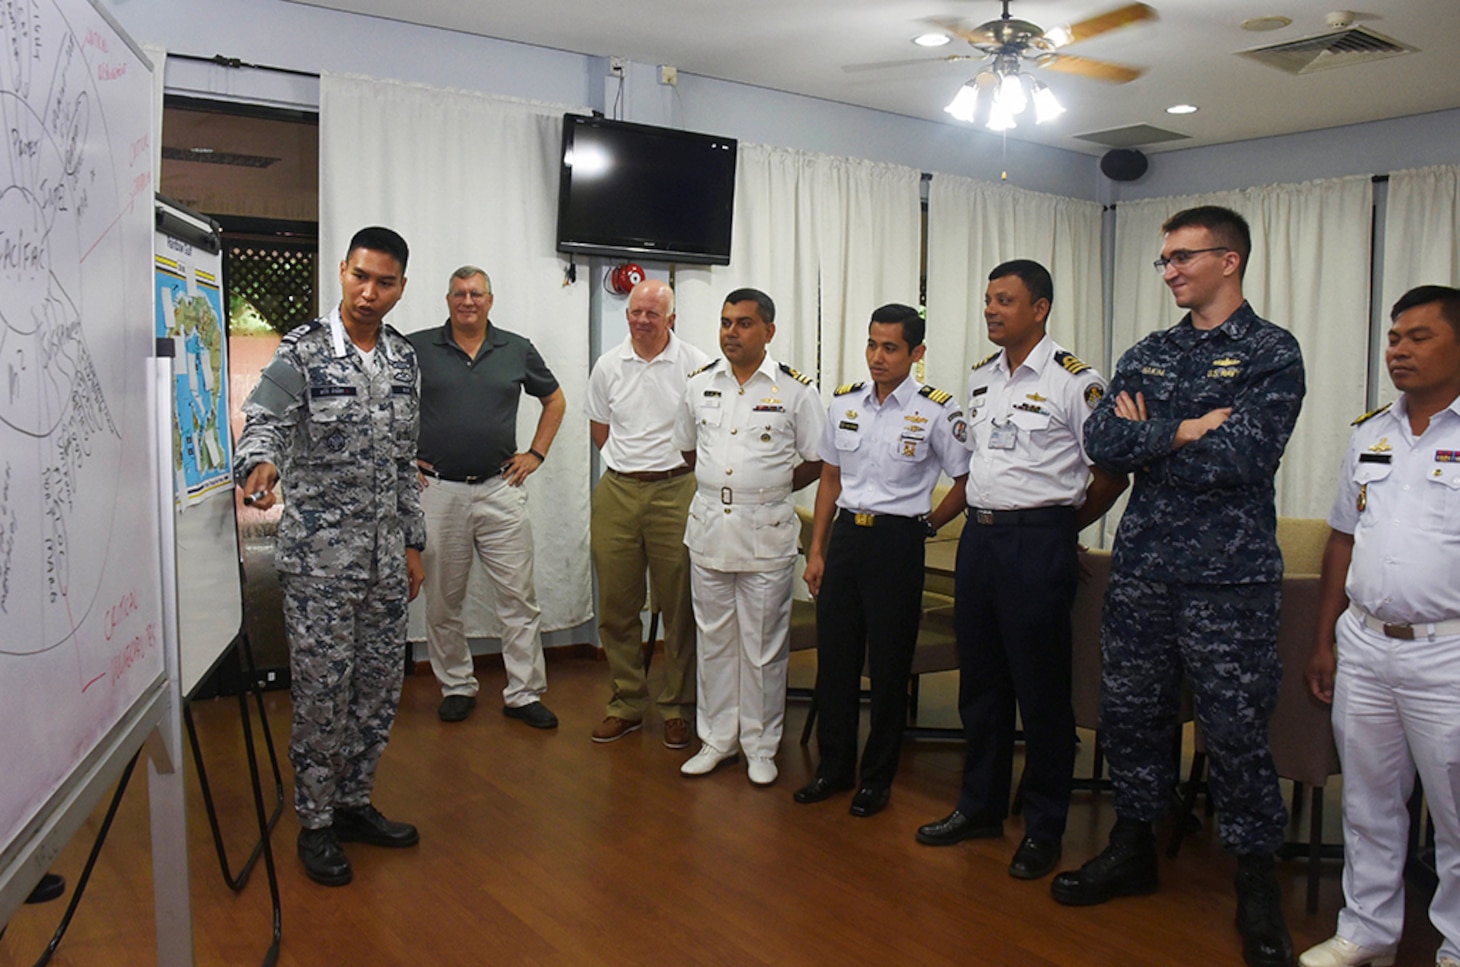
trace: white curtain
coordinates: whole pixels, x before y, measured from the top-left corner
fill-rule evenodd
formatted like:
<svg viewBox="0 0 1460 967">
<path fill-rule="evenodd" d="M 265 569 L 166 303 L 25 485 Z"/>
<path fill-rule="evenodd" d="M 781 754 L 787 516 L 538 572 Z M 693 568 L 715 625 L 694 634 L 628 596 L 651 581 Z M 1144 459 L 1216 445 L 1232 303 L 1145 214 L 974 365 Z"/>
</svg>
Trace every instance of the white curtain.
<svg viewBox="0 0 1460 967">
<path fill-rule="evenodd" d="M 920 231 L 920 172 L 911 168 L 741 142 L 738 152 L 731 265 L 723 267 L 682 267 L 676 272 L 677 330 L 684 337 L 713 355 L 718 351 L 718 318 L 725 294 L 740 286 L 762 289 L 777 303 L 777 331 L 770 354 L 817 380 L 824 393 L 840 383 L 865 378 L 864 346 L 867 321 L 875 307 L 890 302 L 918 302 Z"/>
<path fill-rule="evenodd" d="M 1385 227 L 1383 288 L 1379 302 L 1386 320 L 1388 311 L 1403 293 L 1416 286 L 1427 284 L 1460 286 L 1460 166 L 1437 166 L 1393 172 L 1389 178 Z"/>
<path fill-rule="evenodd" d="M 1288 329 L 1301 343 L 1308 393 L 1276 481 L 1279 516 L 1326 517 L 1334 490 L 1334 479 L 1349 436 L 1349 423 L 1365 410 L 1372 205 L 1372 187 L 1368 175 L 1218 193 L 1123 202 L 1117 206 L 1112 348 L 1115 359 L 1147 333 L 1176 324 L 1185 312 L 1176 307 L 1160 275 L 1151 267 L 1162 246 L 1161 224 L 1177 211 L 1203 204 L 1222 205 L 1240 213 L 1250 222 L 1254 246 L 1244 281 L 1244 293 L 1258 315 Z"/>
<path fill-rule="evenodd" d="M 575 108 L 524 102 L 411 84 L 326 74 L 320 86 L 320 305 L 329 306 L 338 298 L 338 263 L 353 232 L 366 225 L 383 224 L 400 232 L 411 246 L 407 292 L 388 320 L 403 333 L 444 324 L 449 273 L 462 264 L 480 265 L 491 275 L 495 299 L 491 322 L 532 340 L 561 384 L 570 414 L 581 412 L 589 372 L 588 285 L 563 285 L 563 262 L 555 252 L 556 207 L 562 113 Z M 536 548 L 536 583 L 545 631 L 576 627 L 592 616 L 588 539 L 589 445 L 585 420 L 566 418 L 543 468 L 527 481 Z M 479 566 L 474 569 L 468 592 L 467 631 L 472 637 L 500 637 L 501 627 Z M 530 440 L 542 407 L 524 396 L 517 421 L 519 449 Z M 420 599 L 412 608 L 411 638 L 425 637 Z"/>
<path fill-rule="evenodd" d="M 938 173 L 931 182 L 928 202 L 927 303 L 928 326 L 927 381 L 962 398 L 970 367 L 996 349 L 987 339 L 982 314 L 988 274 L 999 263 L 1018 258 L 1034 259 L 1050 270 L 1056 290 L 1048 327 L 1053 339 L 1103 372 L 1104 338 L 1101 274 L 1101 208 L 1099 204 Z"/>
</svg>

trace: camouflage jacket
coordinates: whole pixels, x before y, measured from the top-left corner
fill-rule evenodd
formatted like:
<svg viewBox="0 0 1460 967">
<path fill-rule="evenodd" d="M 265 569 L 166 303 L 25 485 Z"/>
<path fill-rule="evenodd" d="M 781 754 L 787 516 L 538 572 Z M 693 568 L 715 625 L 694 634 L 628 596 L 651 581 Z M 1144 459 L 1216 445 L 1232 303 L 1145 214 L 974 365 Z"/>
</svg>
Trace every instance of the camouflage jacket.
<svg viewBox="0 0 1460 967">
<path fill-rule="evenodd" d="M 255 465 L 269 461 L 279 468 L 284 499 L 276 550 L 278 571 L 317 577 L 368 578 L 372 572 L 404 567 L 405 548 L 424 548 L 426 536 L 415 459 L 419 421 L 418 371 L 413 346 L 390 326 L 383 325 L 375 352 L 380 369 L 372 376 L 346 335 L 337 311 L 288 333 L 243 408 L 247 423 L 236 447 L 234 476 L 241 487 Z"/>
<path fill-rule="evenodd" d="M 1192 326 L 1190 314 L 1175 327 L 1149 335 L 1122 356 L 1104 398 L 1085 424 L 1085 448 L 1092 461 L 1116 473 L 1134 473 L 1134 487 L 1117 532 L 1112 567 L 1145 579 L 1186 583 L 1238 584 L 1282 579 L 1282 562 L 1275 535 L 1274 477 L 1298 416 L 1305 391 L 1305 377 L 1299 346 L 1292 334 L 1258 317 L 1246 301 L 1220 326 L 1206 333 Z M 1233 408 L 1228 420 L 1196 441 L 1173 452 L 1172 445 L 1179 423 L 1224 406 Z M 1114 411 L 1119 393 L 1144 394 L 1148 415 L 1147 421 L 1122 420 Z"/>
</svg>

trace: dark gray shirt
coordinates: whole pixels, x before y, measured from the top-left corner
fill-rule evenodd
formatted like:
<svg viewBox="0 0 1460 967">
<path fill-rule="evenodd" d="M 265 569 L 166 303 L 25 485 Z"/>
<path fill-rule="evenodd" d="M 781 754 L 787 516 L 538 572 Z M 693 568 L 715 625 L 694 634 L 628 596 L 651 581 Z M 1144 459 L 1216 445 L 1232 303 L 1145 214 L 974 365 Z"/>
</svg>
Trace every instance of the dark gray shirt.
<svg viewBox="0 0 1460 967">
<path fill-rule="evenodd" d="M 441 327 L 414 332 L 406 336 L 415 348 L 421 379 L 421 418 L 417 455 L 442 473 L 454 476 L 486 476 L 492 474 L 517 452 L 516 433 L 517 410 L 522 391 L 540 399 L 552 394 L 560 386 L 531 341 L 489 322 L 486 337 L 474 360 L 451 338 L 449 321 Z"/>
</svg>

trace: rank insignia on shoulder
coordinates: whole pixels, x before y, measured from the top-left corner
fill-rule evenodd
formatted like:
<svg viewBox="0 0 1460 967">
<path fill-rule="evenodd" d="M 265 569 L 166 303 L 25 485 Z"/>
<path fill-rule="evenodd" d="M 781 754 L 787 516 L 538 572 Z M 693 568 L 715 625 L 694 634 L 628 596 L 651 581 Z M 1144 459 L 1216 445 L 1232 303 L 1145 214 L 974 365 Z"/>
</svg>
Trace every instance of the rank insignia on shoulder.
<svg viewBox="0 0 1460 967">
<path fill-rule="evenodd" d="M 792 378 L 805 385 L 812 385 L 812 379 L 785 363 L 780 363 L 778 368 Z"/>
<path fill-rule="evenodd" d="M 1084 391 L 1083 397 L 1087 405 L 1091 410 L 1095 409 L 1104 395 L 1104 389 L 1098 382 L 1089 384 Z"/>
<path fill-rule="evenodd" d="M 993 361 L 1001 354 L 1002 350 L 999 350 L 980 360 L 974 364 L 971 368 L 975 370 L 979 369 Z"/>
<path fill-rule="evenodd" d="M 717 358 L 688 374 L 690 376 L 694 376 L 707 371 L 717 366 L 720 360 Z"/>
<path fill-rule="evenodd" d="M 1375 417 L 1388 411 L 1392 404 L 1384 404 L 1386 405 L 1370 411 L 1360 416 L 1351 423 L 1352 426 L 1358 426 Z"/>
<path fill-rule="evenodd" d="M 846 395 L 855 392 L 864 388 L 866 384 L 864 380 L 839 386 L 834 390 L 833 395 L 836 396 Z"/>
<path fill-rule="evenodd" d="M 943 405 L 949 402 L 952 398 L 951 394 L 945 391 L 937 389 L 929 385 L 924 385 L 919 390 L 919 395 L 927 398 L 936 404 Z"/>
<path fill-rule="evenodd" d="M 1090 366 L 1068 351 L 1062 350 L 1055 354 L 1054 360 L 1074 376 L 1090 369 Z"/>
</svg>

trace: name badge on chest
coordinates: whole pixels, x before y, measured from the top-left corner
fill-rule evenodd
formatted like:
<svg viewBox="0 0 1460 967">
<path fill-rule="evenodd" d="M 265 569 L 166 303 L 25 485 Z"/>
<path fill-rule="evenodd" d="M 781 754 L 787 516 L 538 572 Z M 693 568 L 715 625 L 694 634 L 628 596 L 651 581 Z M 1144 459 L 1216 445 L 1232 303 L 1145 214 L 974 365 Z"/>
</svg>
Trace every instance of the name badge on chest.
<svg viewBox="0 0 1460 967">
<path fill-rule="evenodd" d="M 989 449 L 1004 450 L 1011 450 L 1016 446 L 1018 427 L 1010 421 L 1003 424 L 994 423 L 991 428 L 988 444 Z"/>
</svg>

